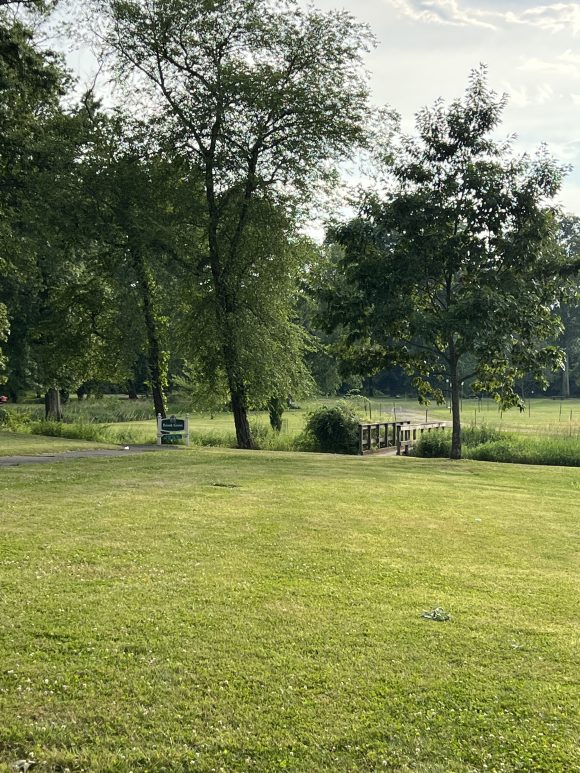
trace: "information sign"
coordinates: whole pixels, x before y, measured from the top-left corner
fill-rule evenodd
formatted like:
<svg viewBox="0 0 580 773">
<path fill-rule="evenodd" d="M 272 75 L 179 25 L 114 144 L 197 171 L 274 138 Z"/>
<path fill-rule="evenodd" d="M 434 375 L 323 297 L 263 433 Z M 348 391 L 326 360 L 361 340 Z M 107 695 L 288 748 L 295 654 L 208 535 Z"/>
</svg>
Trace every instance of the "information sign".
<svg viewBox="0 0 580 773">
<path fill-rule="evenodd" d="M 179 418 L 174 415 L 164 418 L 159 414 L 157 420 L 157 445 L 168 444 L 175 444 L 184 438 L 185 444 L 189 446 L 189 435 L 188 418 L 183 419 Z"/>
<path fill-rule="evenodd" d="M 183 432 L 185 429 L 185 419 L 178 419 L 173 415 L 168 418 L 161 420 L 161 430 L 169 432 Z"/>
</svg>

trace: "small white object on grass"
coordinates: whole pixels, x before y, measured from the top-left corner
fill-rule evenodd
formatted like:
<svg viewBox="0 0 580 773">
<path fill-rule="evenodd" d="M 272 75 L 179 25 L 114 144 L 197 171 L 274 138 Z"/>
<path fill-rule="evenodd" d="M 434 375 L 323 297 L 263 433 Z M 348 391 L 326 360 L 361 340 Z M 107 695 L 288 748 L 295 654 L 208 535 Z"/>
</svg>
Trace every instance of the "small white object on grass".
<svg viewBox="0 0 580 773">
<path fill-rule="evenodd" d="M 36 765 L 36 760 L 32 759 L 23 759 L 19 760 L 12 764 L 12 769 L 18 773 L 26 773 L 32 766 Z"/>
<path fill-rule="evenodd" d="M 125 450 L 130 450 L 130 447 L 129 446 L 125 446 L 124 449 Z"/>
</svg>

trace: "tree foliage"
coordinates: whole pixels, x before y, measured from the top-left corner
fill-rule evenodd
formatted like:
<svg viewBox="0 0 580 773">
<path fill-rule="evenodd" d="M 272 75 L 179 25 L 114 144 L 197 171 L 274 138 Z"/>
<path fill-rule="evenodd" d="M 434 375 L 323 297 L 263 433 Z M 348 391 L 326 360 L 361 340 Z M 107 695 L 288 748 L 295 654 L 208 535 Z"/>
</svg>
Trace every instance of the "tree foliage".
<svg viewBox="0 0 580 773">
<path fill-rule="evenodd" d="M 105 41 L 115 54 L 120 75 L 131 82 L 132 95 L 142 93 L 141 105 L 153 114 L 176 151 L 199 168 L 204 182 L 207 290 L 206 299 L 211 308 L 213 352 L 229 389 L 239 446 L 253 445 L 246 410 L 268 380 L 278 396 L 288 353 L 300 351 L 300 336 L 289 322 L 289 311 L 278 279 L 284 274 L 277 256 L 263 244 L 265 215 L 279 213 L 275 220 L 294 218 L 296 205 L 330 170 L 329 162 L 350 152 L 352 144 L 363 139 L 367 92 L 360 60 L 369 36 L 347 13 L 328 14 L 302 9 L 297 0 L 289 0 L 281 6 L 265 0 L 216 0 L 191 4 L 175 0 L 154 4 L 138 0 L 97 0 L 95 4 L 104 15 Z M 255 378 L 256 364 L 260 364 L 260 378 Z"/>
<path fill-rule="evenodd" d="M 548 204 L 558 191 L 564 172 L 542 149 L 535 158 L 513 155 L 510 144 L 494 138 L 506 102 L 489 89 L 484 68 L 473 72 L 465 96 L 447 106 L 441 101 L 417 114 L 417 136 L 401 138 L 400 146 L 383 161 L 393 189 L 383 198 L 371 195 L 363 201 L 359 216 L 336 231 L 335 237 L 345 249 L 332 278 L 332 292 L 327 294 L 331 323 L 348 322 L 346 337 L 352 356 L 364 367 L 378 369 L 387 363 L 404 365 L 414 376 L 422 397 L 443 400 L 448 387 L 453 411 L 452 457 L 461 457 L 460 402 L 462 382 L 474 376 L 473 390 L 491 393 L 504 407 L 521 404 L 515 381 L 530 372 L 543 382 L 545 368 L 561 367 L 562 354 L 552 343 L 561 326 L 551 309 L 561 294 L 568 262 L 555 241 L 555 215 Z"/>
</svg>

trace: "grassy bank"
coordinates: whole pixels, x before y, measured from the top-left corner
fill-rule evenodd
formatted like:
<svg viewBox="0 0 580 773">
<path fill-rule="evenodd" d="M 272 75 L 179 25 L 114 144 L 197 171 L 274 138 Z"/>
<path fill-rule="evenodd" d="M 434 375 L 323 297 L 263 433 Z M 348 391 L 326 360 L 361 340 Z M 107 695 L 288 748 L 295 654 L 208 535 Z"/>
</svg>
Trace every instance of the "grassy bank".
<svg viewBox="0 0 580 773">
<path fill-rule="evenodd" d="M 4 432 L 0 431 L 0 456 L 34 455 L 60 453 L 68 451 L 84 450 L 98 447 L 105 448 L 114 446 L 80 440 L 48 437 L 24 433 Z"/>
<path fill-rule="evenodd" d="M 4 615 L 0 648 L 0 758 L 5 764 L 34 753 L 40 771 L 297 771 L 529 771 L 549 773 L 580 770 L 577 609 L 580 600 L 577 557 L 579 480 L 577 470 L 417 459 L 343 458 L 322 455 L 249 453 L 209 449 L 174 455 L 95 460 L 0 470 L 0 580 Z M 440 606 L 452 615 L 447 623 L 423 619 L 420 613 Z"/>
</svg>

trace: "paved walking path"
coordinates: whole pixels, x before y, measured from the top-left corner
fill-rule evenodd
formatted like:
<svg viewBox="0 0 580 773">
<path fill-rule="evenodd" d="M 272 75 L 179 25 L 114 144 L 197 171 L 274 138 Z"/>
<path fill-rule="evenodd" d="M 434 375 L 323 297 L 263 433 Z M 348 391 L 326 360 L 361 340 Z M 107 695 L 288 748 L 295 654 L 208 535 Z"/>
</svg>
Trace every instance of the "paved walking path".
<svg viewBox="0 0 580 773">
<path fill-rule="evenodd" d="M 72 451 L 50 454 L 50 453 L 39 455 L 23 455 L 0 457 L 0 468 L 23 465 L 38 464 L 82 458 L 109 457 L 118 457 L 148 452 L 163 451 L 176 451 L 180 450 L 178 446 L 174 446 L 166 445 L 162 446 L 152 445 L 136 445 L 125 448 L 113 449 L 92 449 Z"/>
</svg>

